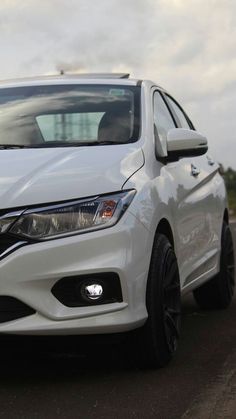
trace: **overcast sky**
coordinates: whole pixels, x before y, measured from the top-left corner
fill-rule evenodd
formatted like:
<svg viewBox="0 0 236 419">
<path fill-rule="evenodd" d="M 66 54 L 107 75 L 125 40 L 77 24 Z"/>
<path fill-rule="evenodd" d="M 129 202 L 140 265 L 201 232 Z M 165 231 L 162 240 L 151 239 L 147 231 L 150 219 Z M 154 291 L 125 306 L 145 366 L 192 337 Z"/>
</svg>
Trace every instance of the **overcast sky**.
<svg viewBox="0 0 236 419">
<path fill-rule="evenodd" d="M 0 52 L 1 58 L 0 79 L 22 76 L 56 73 L 59 69 L 96 72 L 127 71 L 135 77 L 152 79 L 164 87 L 178 99 L 193 121 L 197 129 L 208 137 L 210 148 L 209 153 L 226 166 L 236 167 L 236 0 L 67 0 L 0 0 Z"/>
</svg>

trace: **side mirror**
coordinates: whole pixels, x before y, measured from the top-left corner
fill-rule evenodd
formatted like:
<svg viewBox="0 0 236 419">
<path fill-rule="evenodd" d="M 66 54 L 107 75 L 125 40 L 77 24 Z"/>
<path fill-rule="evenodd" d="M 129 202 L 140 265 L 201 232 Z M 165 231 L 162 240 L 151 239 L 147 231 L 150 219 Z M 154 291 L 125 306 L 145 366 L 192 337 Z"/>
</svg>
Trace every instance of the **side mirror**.
<svg viewBox="0 0 236 419">
<path fill-rule="evenodd" d="M 199 156 L 204 154 L 208 151 L 208 146 L 207 139 L 196 131 L 180 128 L 174 128 L 169 130 L 167 134 L 167 151 L 168 155 L 167 160 L 177 160 L 182 157 L 190 157 Z"/>
</svg>

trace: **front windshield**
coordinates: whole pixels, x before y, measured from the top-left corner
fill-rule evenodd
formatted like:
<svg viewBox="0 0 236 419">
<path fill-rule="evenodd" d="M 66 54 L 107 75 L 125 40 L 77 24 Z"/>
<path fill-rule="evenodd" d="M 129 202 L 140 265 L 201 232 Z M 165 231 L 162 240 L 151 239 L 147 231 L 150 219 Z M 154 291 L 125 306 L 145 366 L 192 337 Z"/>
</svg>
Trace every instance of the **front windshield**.
<svg viewBox="0 0 236 419">
<path fill-rule="evenodd" d="M 0 148 L 23 147 L 57 147 L 87 145 L 120 144 L 137 141 L 139 137 L 140 121 L 140 87 L 136 86 L 104 85 L 46 85 L 42 86 L 31 86 L 0 89 Z"/>
</svg>

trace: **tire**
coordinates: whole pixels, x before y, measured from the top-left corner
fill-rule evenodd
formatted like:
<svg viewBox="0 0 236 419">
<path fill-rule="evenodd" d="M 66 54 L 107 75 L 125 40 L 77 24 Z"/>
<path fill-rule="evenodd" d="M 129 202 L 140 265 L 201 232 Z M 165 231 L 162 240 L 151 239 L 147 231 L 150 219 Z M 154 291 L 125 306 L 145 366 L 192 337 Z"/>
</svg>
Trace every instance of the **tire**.
<svg viewBox="0 0 236 419">
<path fill-rule="evenodd" d="M 218 274 L 212 279 L 195 290 L 193 292 L 194 297 L 199 306 L 204 309 L 226 309 L 230 304 L 234 294 L 235 281 L 234 272 L 234 256 L 233 241 L 231 232 L 229 227 L 224 221 L 222 229 L 221 248 L 220 266 L 220 270 Z"/>
<path fill-rule="evenodd" d="M 162 234 L 157 234 L 155 238 L 152 253 L 147 284 L 146 297 L 146 305 L 148 314 L 148 318 L 144 326 L 138 332 L 138 357 L 141 362 L 141 366 L 156 368 L 165 366 L 172 358 L 176 351 L 180 328 L 181 303 L 179 275 L 176 257 L 173 249 L 168 239 Z"/>
</svg>

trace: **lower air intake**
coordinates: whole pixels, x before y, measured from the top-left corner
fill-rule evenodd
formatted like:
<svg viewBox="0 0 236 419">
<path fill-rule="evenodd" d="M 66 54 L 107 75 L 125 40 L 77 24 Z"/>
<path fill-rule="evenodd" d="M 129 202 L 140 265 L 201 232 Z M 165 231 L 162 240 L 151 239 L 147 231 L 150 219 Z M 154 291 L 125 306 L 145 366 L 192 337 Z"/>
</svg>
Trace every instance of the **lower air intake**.
<svg viewBox="0 0 236 419">
<path fill-rule="evenodd" d="M 14 320 L 31 315 L 35 313 L 35 311 L 31 308 L 17 299 L 12 297 L 6 296 L 0 296 L 0 323 L 8 322 L 9 321 Z"/>
</svg>

